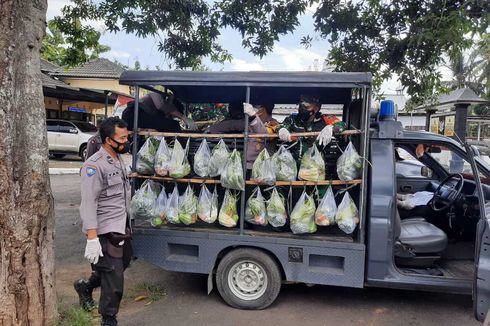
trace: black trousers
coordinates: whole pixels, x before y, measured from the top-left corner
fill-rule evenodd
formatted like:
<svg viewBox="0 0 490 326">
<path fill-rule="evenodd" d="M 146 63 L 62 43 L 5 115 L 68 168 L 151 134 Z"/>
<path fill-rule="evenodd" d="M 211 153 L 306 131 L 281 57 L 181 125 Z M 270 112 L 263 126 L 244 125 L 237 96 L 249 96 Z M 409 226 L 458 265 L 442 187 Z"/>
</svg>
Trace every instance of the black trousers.
<svg viewBox="0 0 490 326">
<path fill-rule="evenodd" d="M 114 316 L 118 314 L 121 298 L 122 300 L 124 285 L 124 271 L 129 265 L 132 254 L 131 240 L 125 240 L 124 245 L 120 246 L 112 244 L 105 235 L 99 235 L 99 240 L 101 244 L 102 250 L 104 256 L 99 258 L 98 264 L 92 264 L 92 274 L 89 280 L 90 287 L 95 288 L 101 286 L 101 292 L 99 302 L 99 313 L 102 315 Z"/>
</svg>

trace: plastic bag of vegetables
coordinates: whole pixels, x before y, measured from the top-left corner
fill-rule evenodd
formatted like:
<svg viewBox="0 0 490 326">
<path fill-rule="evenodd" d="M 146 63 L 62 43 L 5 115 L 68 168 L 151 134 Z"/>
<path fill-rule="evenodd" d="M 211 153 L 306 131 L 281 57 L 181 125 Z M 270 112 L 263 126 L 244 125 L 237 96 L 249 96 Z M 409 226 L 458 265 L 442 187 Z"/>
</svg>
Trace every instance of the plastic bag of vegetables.
<svg viewBox="0 0 490 326">
<path fill-rule="evenodd" d="M 315 181 L 325 180 L 325 163 L 323 158 L 316 145 L 312 145 L 302 157 L 299 171 L 298 176 L 300 180 Z"/>
<path fill-rule="evenodd" d="M 154 227 L 159 227 L 166 222 L 165 219 L 165 210 L 168 198 L 164 188 L 162 188 L 162 189 L 156 200 L 152 210 L 152 217 L 150 221 L 150 224 Z"/>
<path fill-rule="evenodd" d="M 273 185 L 276 180 L 276 176 L 273 168 L 273 164 L 267 149 L 264 148 L 259 154 L 253 164 L 251 178 L 261 184 Z"/>
<path fill-rule="evenodd" d="M 237 211 L 237 205 L 235 196 L 227 189 L 224 196 L 222 205 L 218 216 L 218 220 L 220 224 L 226 227 L 235 227 L 239 218 Z"/>
<path fill-rule="evenodd" d="M 293 233 L 296 234 L 313 233 L 317 231 L 317 227 L 314 221 L 314 215 L 316 209 L 314 199 L 310 196 L 304 191 L 300 197 L 291 213 L 291 217 L 290 226 Z"/>
<path fill-rule="evenodd" d="M 179 193 L 176 185 L 175 184 L 173 192 L 171 194 L 168 198 L 167 203 L 164 214 L 165 219 L 170 223 L 175 224 L 176 224 L 180 223 L 179 216 Z"/>
<path fill-rule="evenodd" d="M 356 226 L 359 222 L 359 214 L 356 205 L 350 196 L 348 192 L 346 192 L 338 208 L 337 213 L 335 218 L 338 225 L 341 230 L 347 234 L 351 234 L 355 230 Z"/>
<path fill-rule="evenodd" d="M 169 148 L 165 139 L 166 138 L 162 138 L 155 156 L 154 165 L 155 173 L 158 175 L 163 176 L 167 176 L 169 171 L 169 165 L 171 158 L 171 152 Z"/>
<path fill-rule="evenodd" d="M 209 177 L 215 177 L 221 175 L 224 169 L 230 155 L 228 148 L 222 138 L 218 143 L 213 149 L 209 165 Z"/>
<path fill-rule="evenodd" d="M 352 143 L 353 142 L 349 142 L 349 143 L 342 155 L 338 158 L 337 163 L 337 173 L 340 180 L 348 181 L 349 180 L 359 179 L 361 176 L 362 164 L 363 166 L 362 157 L 358 153 Z"/>
<path fill-rule="evenodd" d="M 195 223 L 197 219 L 197 212 L 198 200 L 193 191 L 192 187 L 189 184 L 183 195 L 179 198 L 178 213 L 178 218 L 181 223 L 188 225 Z"/>
<path fill-rule="evenodd" d="M 154 166 L 155 156 L 158 149 L 160 143 L 160 139 L 158 137 L 150 136 L 145 142 L 137 154 L 136 170 L 139 174 L 148 175 L 154 175 Z"/>
<path fill-rule="evenodd" d="M 220 181 L 222 186 L 229 189 L 242 190 L 243 192 L 245 183 L 244 181 L 243 172 L 242 162 L 240 152 L 234 149 L 227 162 L 224 170 L 221 176 Z"/>
<path fill-rule="evenodd" d="M 318 205 L 315 214 L 315 224 L 322 226 L 335 225 L 335 216 L 337 212 L 337 206 L 335 200 L 334 194 L 331 186 L 329 186 L 326 191 L 324 196 Z"/>
<path fill-rule="evenodd" d="M 298 172 L 296 162 L 291 153 L 284 145 L 281 145 L 278 151 L 273 154 L 272 158 L 273 166 L 277 180 L 282 181 L 292 181 L 296 180 L 297 172 Z"/>
<path fill-rule="evenodd" d="M 179 141 L 175 140 L 171 156 L 169 167 L 169 176 L 173 178 L 182 178 L 187 175 L 191 172 L 191 168 L 187 156 L 187 149 L 189 142 L 188 140 L 187 144 L 186 149 L 183 149 Z"/>
<path fill-rule="evenodd" d="M 201 177 L 205 177 L 209 176 L 210 169 L 211 153 L 206 139 L 203 139 L 198 149 L 195 154 L 194 159 L 194 172 Z"/>
<path fill-rule="evenodd" d="M 142 220 L 150 220 L 152 217 L 153 209 L 157 198 L 162 188 L 160 184 L 152 180 L 146 180 L 142 185 L 136 192 L 133 197 L 130 204 L 130 214 L 131 218 Z"/>
<path fill-rule="evenodd" d="M 267 203 L 266 212 L 267 212 L 266 216 L 269 223 L 274 227 L 280 227 L 286 225 L 287 216 L 284 197 L 279 194 L 276 188 L 274 188 L 269 199 Z"/>
<path fill-rule="evenodd" d="M 216 221 L 218 214 L 218 197 L 217 192 L 215 187 L 213 194 L 210 192 L 207 187 L 203 185 L 201 189 L 198 201 L 197 212 L 199 218 L 203 221 L 207 223 L 213 223 Z"/>
<path fill-rule="evenodd" d="M 247 201 L 245 213 L 245 221 L 246 221 L 252 224 L 259 225 L 267 225 L 266 212 L 265 200 L 261 193 L 260 189 L 258 186 L 252 193 Z"/>
</svg>

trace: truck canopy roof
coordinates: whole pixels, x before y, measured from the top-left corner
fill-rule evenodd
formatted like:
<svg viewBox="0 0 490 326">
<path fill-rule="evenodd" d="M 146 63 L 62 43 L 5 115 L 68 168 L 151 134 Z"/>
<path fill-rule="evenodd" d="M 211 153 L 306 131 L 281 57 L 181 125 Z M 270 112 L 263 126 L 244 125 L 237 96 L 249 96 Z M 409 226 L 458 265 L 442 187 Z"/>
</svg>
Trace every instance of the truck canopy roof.
<svg viewBox="0 0 490 326">
<path fill-rule="evenodd" d="M 359 72 L 256 72 L 203 72 L 181 71 L 124 71 L 120 78 L 120 84 L 138 86 L 145 88 L 160 85 L 167 87 L 181 100 L 188 103 L 228 102 L 246 99 L 247 87 L 250 87 L 250 103 L 258 103 L 267 101 L 274 103 L 298 103 L 301 94 L 317 97 L 322 103 L 341 104 L 350 103 L 352 96 L 351 89 L 356 88 L 370 87 L 372 78 L 371 73 Z"/>
</svg>

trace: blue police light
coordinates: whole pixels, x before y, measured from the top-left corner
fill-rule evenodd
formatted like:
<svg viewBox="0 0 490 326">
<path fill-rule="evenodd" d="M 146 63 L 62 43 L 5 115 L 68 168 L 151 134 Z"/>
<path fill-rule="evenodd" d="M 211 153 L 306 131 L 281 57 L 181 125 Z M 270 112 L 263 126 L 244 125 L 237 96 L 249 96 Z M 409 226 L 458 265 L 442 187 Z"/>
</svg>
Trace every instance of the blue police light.
<svg viewBox="0 0 490 326">
<path fill-rule="evenodd" d="M 396 120 L 396 118 L 395 105 L 393 100 L 384 100 L 380 102 L 379 119 L 380 120 Z"/>
</svg>

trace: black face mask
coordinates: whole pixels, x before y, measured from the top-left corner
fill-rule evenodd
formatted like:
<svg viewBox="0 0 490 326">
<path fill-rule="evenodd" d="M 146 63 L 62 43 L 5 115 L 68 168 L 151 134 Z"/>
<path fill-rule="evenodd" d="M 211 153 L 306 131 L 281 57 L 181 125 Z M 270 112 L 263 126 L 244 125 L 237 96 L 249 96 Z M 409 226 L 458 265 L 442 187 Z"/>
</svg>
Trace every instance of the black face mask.
<svg viewBox="0 0 490 326">
<path fill-rule="evenodd" d="M 111 148 L 117 153 L 120 154 L 124 154 L 128 152 L 130 148 L 130 142 L 128 141 L 124 142 L 126 143 L 121 143 L 117 141 L 112 138 L 109 138 L 117 144 L 117 147 L 113 147 L 111 144 Z M 120 147 L 122 146 L 123 146 L 121 150 Z"/>
<path fill-rule="evenodd" d="M 301 108 L 301 106 L 298 111 L 298 117 L 301 121 L 305 122 L 309 120 L 313 113 L 314 112 L 309 111 L 305 108 Z"/>
</svg>

